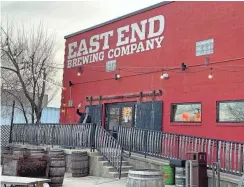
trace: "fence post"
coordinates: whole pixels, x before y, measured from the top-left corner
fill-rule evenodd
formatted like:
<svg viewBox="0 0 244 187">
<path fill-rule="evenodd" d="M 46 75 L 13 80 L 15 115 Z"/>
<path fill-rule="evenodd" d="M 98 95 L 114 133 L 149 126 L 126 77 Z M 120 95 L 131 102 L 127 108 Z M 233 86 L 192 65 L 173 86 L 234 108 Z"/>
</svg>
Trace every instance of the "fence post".
<svg viewBox="0 0 244 187">
<path fill-rule="evenodd" d="M 127 130 L 130 131 L 129 144 L 129 158 L 131 156 L 132 142 L 132 132 L 133 132 L 132 128 L 128 129 L 130 128 L 126 129 L 127 132 Z M 126 134 L 126 133 L 125 132 L 125 134 Z M 124 136 L 124 135 L 123 134 L 123 136 Z"/>
<path fill-rule="evenodd" d="M 9 143 L 12 143 L 12 133 L 13 125 L 14 115 L 15 101 L 14 99 L 13 101 L 12 110 L 11 121 L 10 130 Z"/>
<path fill-rule="evenodd" d="M 90 144 L 91 142 L 90 148 L 91 152 L 95 152 L 95 139 L 96 125 L 98 124 L 92 124 L 91 128 L 90 139 Z"/>
<path fill-rule="evenodd" d="M 220 161 L 219 160 L 218 154 L 219 148 L 219 142 L 220 141 L 216 140 L 216 145 L 217 143 L 216 148 L 216 162 Z"/>
<path fill-rule="evenodd" d="M 176 143 L 177 141 L 177 150 L 178 148 L 177 154 L 177 158 L 180 159 L 180 135 L 175 136 L 178 137 L 175 139 L 177 139 Z"/>
<path fill-rule="evenodd" d="M 120 160 L 119 173 L 119 179 L 121 179 L 121 174 L 122 170 L 121 172 L 122 168 L 123 154 L 123 148 L 121 145 L 121 151 Z"/>
<path fill-rule="evenodd" d="M 54 142 L 54 137 L 53 137 L 55 125 L 53 125 L 51 136 L 52 142 L 51 141 L 52 147 L 53 149 L 53 143 L 54 145 L 53 140 Z"/>
<path fill-rule="evenodd" d="M 144 138 L 143 136 L 144 140 L 144 147 L 145 153 L 144 151 L 144 156 L 146 159 L 147 151 L 147 146 L 148 136 L 148 132 L 150 131 L 144 131 Z"/>
</svg>

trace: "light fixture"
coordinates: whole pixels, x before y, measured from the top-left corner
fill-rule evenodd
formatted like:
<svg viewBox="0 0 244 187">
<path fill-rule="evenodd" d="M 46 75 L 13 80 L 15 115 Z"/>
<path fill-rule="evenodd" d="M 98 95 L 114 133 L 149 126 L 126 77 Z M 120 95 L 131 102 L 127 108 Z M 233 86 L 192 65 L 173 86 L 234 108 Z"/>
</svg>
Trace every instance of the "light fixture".
<svg viewBox="0 0 244 187">
<path fill-rule="evenodd" d="M 81 66 L 79 67 L 78 68 L 77 76 L 80 76 L 81 75 L 83 71 L 82 72 L 82 67 Z"/>
<path fill-rule="evenodd" d="M 69 82 L 69 86 L 70 88 L 73 84 L 70 80 Z"/>
<path fill-rule="evenodd" d="M 66 103 L 63 103 L 63 107 L 66 107 Z"/>
<path fill-rule="evenodd" d="M 210 74 L 208 76 L 209 79 L 212 79 L 213 78 L 212 71 L 212 67 L 210 70 Z"/>
<path fill-rule="evenodd" d="M 65 110 L 63 109 L 60 111 L 63 113 L 65 113 Z"/>
<path fill-rule="evenodd" d="M 66 87 L 62 87 L 62 90 L 66 90 Z"/>
<path fill-rule="evenodd" d="M 184 63 L 183 61 L 181 64 L 181 70 L 184 71 L 188 68 L 187 67 Z"/>
<path fill-rule="evenodd" d="M 115 74 L 115 80 L 121 79 L 120 78 L 120 74 L 118 73 L 119 74 Z"/>
<path fill-rule="evenodd" d="M 160 79 L 167 79 L 169 77 L 168 73 L 162 73 L 160 77 Z"/>
</svg>

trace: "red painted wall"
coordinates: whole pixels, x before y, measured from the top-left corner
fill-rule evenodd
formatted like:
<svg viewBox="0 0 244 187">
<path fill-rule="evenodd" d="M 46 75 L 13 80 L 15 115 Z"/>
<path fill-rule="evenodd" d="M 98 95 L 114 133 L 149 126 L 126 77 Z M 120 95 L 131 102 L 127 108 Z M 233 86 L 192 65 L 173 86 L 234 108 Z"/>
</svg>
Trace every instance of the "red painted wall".
<svg viewBox="0 0 244 187">
<path fill-rule="evenodd" d="M 89 64 L 83 66 L 83 73 L 80 77 L 76 75 L 78 68 L 65 68 L 64 72 L 63 83 L 66 88 L 70 79 L 74 84 L 72 88 L 72 99 L 76 107 L 80 101 L 86 105 L 85 96 L 97 96 L 118 95 L 135 92 L 144 91 L 150 91 L 153 89 L 162 89 L 164 94 L 156 99 L 164 101 L 163 112 L 163 128 L 165 132 L 179 133 L 183 134 L 230 140 L 244 141 L 244 124 L 222 124 L 216 123 L 216 101 L 221 100 L 227 100 L 244 99 L 244 67 L 235 65 L 244 65 L 244 60 L 237 60 L 213 65 L 213 79 L 208 79 L 209 70 L 203 71 L 205 67 L 189 67 L 184 73 L 179 70 L 169 71 L 169 79 L 165 80 L 159 79 L 161 72 L 149 74 L 130 76 L 129 75 L 139 74 L 135 72 L 145 72 L 167 68 L 180 67 L 181 61 L 189 66 L 204 65 L 204 56 L 195 56 L 196 42 L 213 38 L 214 40 L 214 53 L 209 55 L 210 63 L 244 57 L 244 2 L 174 2 L 151 10 L 101 27 L 66 39 L 65 57 L 65 66 L 67 66 L 68 44 L 73 41 L 79 41 L 84 38 L 89 38 L 95 34 L 99 34 L 107 31 L 114 30 L 116 34 L 109 40 L 110 48 L 116 48 L 115 43 L 117 39 L 116 29 L 122 26 L 143 20 L 156 15 L 163 15 L 165 19 L 165 26 L 163 34 L 164 38 L 161 48 L 116 58 L 117 64 L 117 68 L 121 68 L 121 80 L 113 80 L 115 72 L 105 73 L 105 63 L 109 60 L 105 57 L 104 62 L 97 62 Z M 170 123 L 170 107 L 171 103 L 185 102 L 198 102 L 202 102 L 202 123 L 192 123 L 186 124 L 174 123 Z M 77 122 L 78 118 L 75 113 L 75 108 L 68 108 L 65 113 L 61 113 L 61 122 L 66 123 Z M 62 92 L 62 103 L 67 103 L 69 96 L 69 88 Z M 125 102 L 129 100 L 116 100 L 112 101 L 107 101 L 102 103 L 119 102 Z M 125 67 L 147 67 L 147 66 L 155 68 L 128 68 L 125 71 Z M 142 100 L 152 100 L 149 97 Z M 136 101 L 136 99 L 130 99 L 130 101 Z M 228 72 L 230 71 L 241 71 L 239 72 Z M 93 102 L 93 104 L 98 104 L 98 102 Z"/>
</svg>

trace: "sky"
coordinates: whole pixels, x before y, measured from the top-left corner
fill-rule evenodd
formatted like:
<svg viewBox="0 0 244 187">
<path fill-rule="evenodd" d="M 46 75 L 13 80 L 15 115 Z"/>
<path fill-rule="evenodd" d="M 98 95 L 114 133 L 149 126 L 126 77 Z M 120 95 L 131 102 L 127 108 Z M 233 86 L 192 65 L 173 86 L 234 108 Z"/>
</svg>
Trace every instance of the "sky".
<svg viewBox="0 0 244 187">
<path fill-rule="evenodd" d="M 3 21 L 7 19 L 19 23 L 29 24 L 33 24 L 37 25 L 40 21 L 43 22 L 44 27 L 47 28 L 49 33 L 52 34 L 54 31 L 56 35 L 56 49 L 57 47 L 56 60 L 57 64 L 63 64 L 64 60 L 64 49 L 65 41 L 64 36 L 87 28 L 104 22 L 129 13 L 149 6 L 163 1 L 161 0 L 88 0 L 86 1 L 1 1 L 1 16 Z M 54 98 L 48 105 L 51 107 L 60 107 L 61 99 L 61 87 L 56 94 Z M 61 82 L 63 75 L 63 71 L 59 69 L 54 80 Z"/>
</svg>

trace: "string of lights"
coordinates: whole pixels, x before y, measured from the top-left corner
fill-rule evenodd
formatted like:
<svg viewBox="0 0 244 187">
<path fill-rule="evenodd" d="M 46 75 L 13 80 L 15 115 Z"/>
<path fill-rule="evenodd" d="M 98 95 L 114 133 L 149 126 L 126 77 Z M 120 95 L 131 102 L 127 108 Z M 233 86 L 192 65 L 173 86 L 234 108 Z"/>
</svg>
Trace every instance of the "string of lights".
<svg viewBox="0 0 244 187">
<path fill-rule="evenodd" d="M 119 70 L 135 73 L 136 74 L 127 75 L 123 76 L 123 78 L 136 76 L 149 74 L 162 72 L 162 74 L 160 77 L 161 79 L 168 78 L 168 74 L 163 72 L 182 73 L 186 74 L 203 72 L 206 71 L 210 71 L 210 73 L 208 76 L 209 80 L 210 79 L 213 77 L 212 72 L 213 70 L 231 72 L 244 72 L 244 68 L 243 70 L 225 70 L 217 68 L 222 66 L 212 66 L 212 64 L 217 64 L 227 62 L 244 59 L 244 58 L 235 58 L 237 59 L 232 59 L 223 61 L 219 61 L 211 63 L 207 65 L 202 65 L 204 64 L 199 65 L 187 66 L 183 63 L 185 67 L 184 71 L 182 68 L 183 67 L 177 67 L 164 69 L 156 70 L 152 71 L 142 72 L 131 71 L 126 69 L 120 68 Z M 75 83 L 73 84 L 84 84 L 88 83 L 104 81 L 109 80 L 113 80 L 114 78 L 108 78 L 104 79 L 101 79 L 97 80 L 87 81 Z M 186 72 L 185 69 L 187 68 L 194 68 L 197 67 L 201 67 L 205 68 L 200 70 L 194 71 L 189 71 L 189 69 Z M 225 65 L 225 67 L 244 67 L 244 65 Z M 122 77 L 121 76 L 121 75 L 116 73 L 115 75 L 115 77 L 116 80 Z M 175 71 L 177 70 L 182 70 L 180 71 Z M 118 77 L 116 77 L 116 76 L 120 76 Z"/>
<path fill-rule="evenodd" d="M 223 66 L 212 66 L 211 64 L 207 65 L 203 65 L 199 66 L 199 65 L 192 66 L 188 66 L 188 68 L 196 68 L 196 67 L 200 68 L 204 68 L 203 70 L 191 71 L 180 71 L 178 72 L 174 70 L 180 70 L 180 68 L 178 67 L 174 67 L 165 69 L 159 68 L 161 69 L 156 69 L 154 72 L 153 70 L 152 73 L 160 72 L 161 71 L 179 73 L 196 73 L 208 70 L 210 69 L 210 65 L 213 69 L 214 67 L 217 71 L 217 67 L 218 68 Z M 132 71 L 127 69 L 129 68 L 120 68 L 118 69 L 125 72 L 136 73 L 144 73 L 151 72 L 151 71 Z M 85 67 L 87 71 L 102 72 L 106 72 L 104 69 L 103 71 L 99 70 L 89 69 L 90 67 L 91 66 L 87 66 Z M 244 69 L 244 65 L 239 65 L 239 64 L 237 65 L 225 65 L 225 67 L 243 67 Z M 223 70 L 223 71 L 232 72 L 241 72 L 244 70 Z M 223 69 L 219 69 L 219 71 L 222 71 L 222 70 Z M 105 67 L 103 66 L 98 66 L 101 67 Z M 97 66 L 93 66 L 91 67 L 95 67 Z"/>
</svg>

